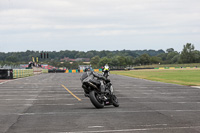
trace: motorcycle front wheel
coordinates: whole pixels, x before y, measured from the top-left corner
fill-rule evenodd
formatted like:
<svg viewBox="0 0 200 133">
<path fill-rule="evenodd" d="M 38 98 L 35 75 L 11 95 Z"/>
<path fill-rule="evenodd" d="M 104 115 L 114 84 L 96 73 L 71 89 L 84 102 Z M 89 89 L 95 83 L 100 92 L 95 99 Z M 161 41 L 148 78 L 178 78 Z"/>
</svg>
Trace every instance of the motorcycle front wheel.
<svg viewBox="0 0 200 133">
<path fill-rule="evenodd" d="M 95 107 L 99 109 L 99 108 L 103 108 L 104 107 L 104 103 L 102 99 L 101 100 L 101 95 L 95 91 L 94 90 L 89 93 L 90 100 Z"/>
<path fill-rule="evenodd" d="M 112 95 L 111 99 L 114 107 L 119 107 L 119 103 L 117 97 L 114 95 Z"/>
</svg>

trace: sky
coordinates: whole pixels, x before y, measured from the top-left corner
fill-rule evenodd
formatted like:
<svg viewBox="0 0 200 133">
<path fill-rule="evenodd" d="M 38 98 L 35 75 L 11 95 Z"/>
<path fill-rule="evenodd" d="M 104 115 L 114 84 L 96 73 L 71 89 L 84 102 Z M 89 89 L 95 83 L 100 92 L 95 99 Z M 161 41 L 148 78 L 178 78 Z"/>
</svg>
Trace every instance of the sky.
<svg viewBox="0 0 200 133">
<path fill-rule="evenodd" d="M 155 50 L 173 48 L 177 51 L 182 51 L 183 47 L 186 43 L 192 43 L 195 47 L 196 50 L 200 50 L 200 0 L 0 0 L 0 52 L 17 52 L 29 50 L 40 51 L 49 51 L 72 50 L 84 51 L 95 50 L 99 51 L 104 50 L 138 50 L 151 49 Z"/>
</svg>

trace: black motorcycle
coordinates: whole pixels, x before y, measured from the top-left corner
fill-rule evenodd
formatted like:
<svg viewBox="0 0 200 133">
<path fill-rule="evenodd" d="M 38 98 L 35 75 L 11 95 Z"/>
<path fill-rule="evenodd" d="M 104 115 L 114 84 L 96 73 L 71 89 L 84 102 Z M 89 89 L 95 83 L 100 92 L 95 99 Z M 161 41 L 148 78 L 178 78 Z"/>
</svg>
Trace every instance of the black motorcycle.
<svg viewBox="0 0 200 133">
<path fill-rule="evenodd" d="M 108 78 L 109 74 L 109 70 L 105 70 L 104 72 L 103 70 L 103 76 L 107 78 Z"/>
<path fill-rule="evenodd" d="M 82 86 L 83 90 L 84 88 L 85 96 L 90 98 L 90 100 L 95 107 L 98 108 L 103 108 L 103 107 L 108 105 L 112 105 L 116 107 L 119 107 L 119 105 L 117 97 L 114 95 L 113 90 L 113 88 L 110 79 L 108 79 L 102 75 L 101 74 L 90 71 L 85 71 L 87 72 L 83 73 L 81 77 Z M 103 93 L 101 90 L 101 86 L 104 85 L 105 90 Z"/>
</svg>

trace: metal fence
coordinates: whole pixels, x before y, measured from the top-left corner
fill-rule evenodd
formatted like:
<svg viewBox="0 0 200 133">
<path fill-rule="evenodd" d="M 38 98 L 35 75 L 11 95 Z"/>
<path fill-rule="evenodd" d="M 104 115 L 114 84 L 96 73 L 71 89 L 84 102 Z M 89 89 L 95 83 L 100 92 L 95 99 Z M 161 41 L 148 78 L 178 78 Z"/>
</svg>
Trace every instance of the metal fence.
<svg viewBox="0 0 200 133">
<path fill-rule="evenodd" d="M 0 68 L 5 69 L 25 69 L 19 65 L 0 65 Z"/>
</svg>

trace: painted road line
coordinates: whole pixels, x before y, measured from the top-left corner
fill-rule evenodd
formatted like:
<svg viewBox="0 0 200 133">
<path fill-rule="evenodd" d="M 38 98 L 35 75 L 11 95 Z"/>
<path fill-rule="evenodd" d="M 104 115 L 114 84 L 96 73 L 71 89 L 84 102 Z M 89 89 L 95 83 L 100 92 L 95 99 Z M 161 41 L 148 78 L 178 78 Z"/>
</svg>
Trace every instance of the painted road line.
<svg viewBox="0 0 200 133">
<path fill-rule="evenodd" d="M 7 112 L 3 113 L 0 113 L 0 117 L 2 115 L 21 115 L 25 116 L 34 115 L 57 115 L 55 114 L 60 115 L 75 114 L 98 114 L 96 113 L 101 114 L 105 114 L 112 113 L 121 115 L 121 113 L 140 113 L 138 114 L 145 113 L 149 113 L 162 112 L 160 113 L 165 112 L 177 112 L 175 113 L 182 112 L 187 113 L 187 112 L 191 113 L 192 112 L 200 112 L 200 110 L 149 110 L 143 111 L 139 110 L 135 111 L 118 111 L 112 110 L 114 111 L 105 111 L 103 112 L 99 111 L 93 112 L 95 111 L 86 111 L 82 112 L 84 111 L 80 112 L 81 111 L 75 112 L 76 111 L 70 112 L 53 112 L 37 113 L 5 113 Z M 69 105 L 67 106 L 71 106 L 73 105 Z M 171 117 L 173 117 L 172 115 Z"/>
<path fill-rule="evenodd" d="M 72 106 L 76 104 L 34 104 L 34 106 L 68 106 Z M 16 107 L 23 106 L 33 106 L 32 104 L 14 104 L 12 105 L 0 105 L 0 107 L 15 107 L 18 106 Z"/>
<path fill-rule="evenodd" d="M 168 127 L 152 128 L 142 128 L 130 129 L 126 129 L 110 130 L 103 130 L 89 131 L 69 132 L 57 132 L 60 133 L 102 133 L 115 132 L 113 133 L 118 132 L 135 132 L 139 131 L 137 132 L 142 131 L 152 131 L 154 130 L 162 132 L 164 130 L 168 130 L 172 131 L 170 130 L 185 129 L 196 129 L 198 128 L 199 130 L 200 126 L 186 126 L 184 127 Z"/>
<path fill-rule="evenodd" d="M 199 88 L 200 90 L 200 86 L 192 86 L 190 87 Z"/>
<path fill-rule="evenodd" d="M 105 126 L 88 126 L 88 128 L 103 128 Z"/>
<path fill-rule="evenodd" d="M 0 80 L 0 84 L 2 84 L 15 80 L 15 79 L 10 80 L 12 79 L 8 80 Z"/>
<path fill-rule="evenodd" d="M 39 101 L 43 100 L 50 101 L 55 100 L 53 101 L 57 100 L 61 100 L 70 99 L 75 99 L 73 98 L 48 98 L 46 99 L 0 99 L 0 101 Z M 87 98 L 82 98 L 85 99 L 89 99 Z M 78 100 L 81 101 L 81 99 Z M 77 96 L 77 98 L 78 98 L 78 97 Z"/>
<path fill-rule="evenodd" d="M 80 101 L 82 100 L 75 95 L 68 89 L 63 85 L 61 86 L 63 87 L 73 96 L 78 100 Z"/>
</svg>

